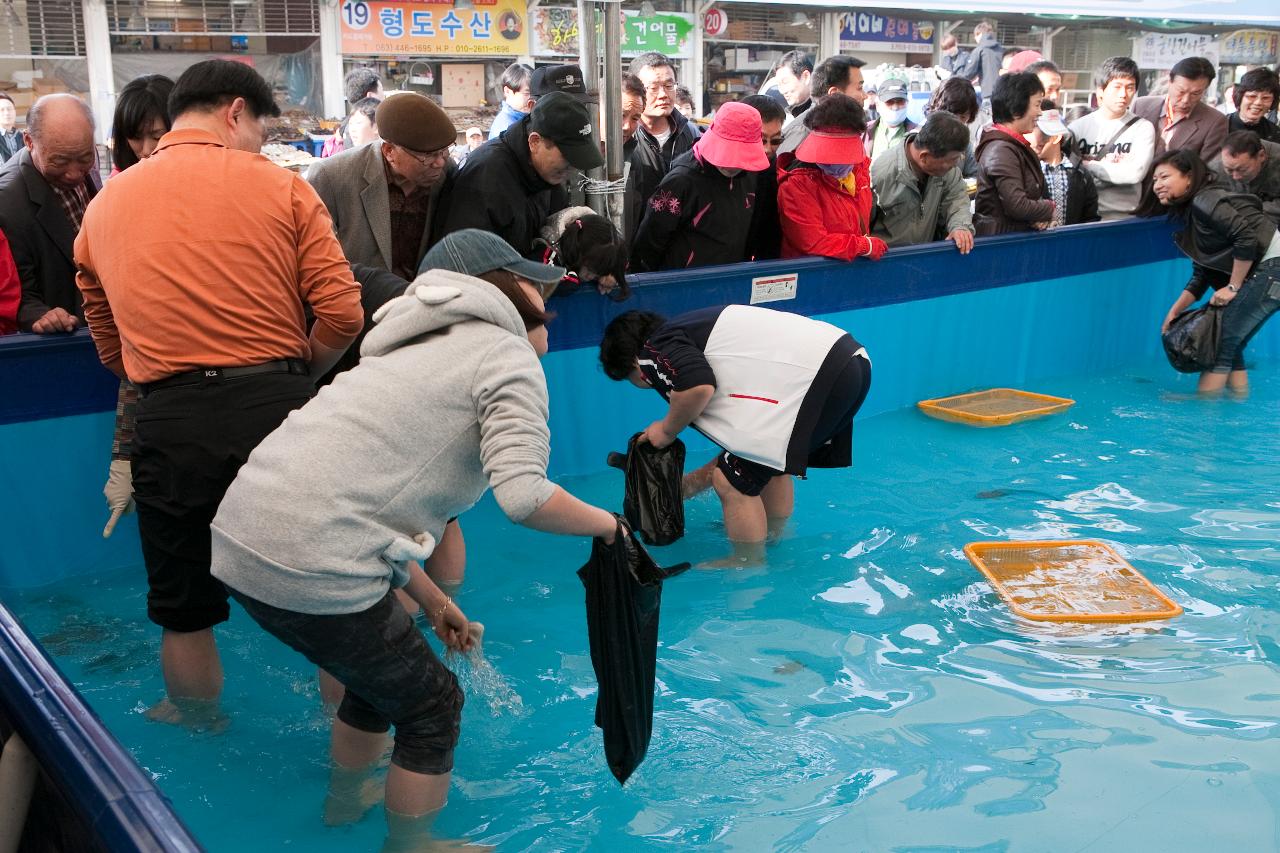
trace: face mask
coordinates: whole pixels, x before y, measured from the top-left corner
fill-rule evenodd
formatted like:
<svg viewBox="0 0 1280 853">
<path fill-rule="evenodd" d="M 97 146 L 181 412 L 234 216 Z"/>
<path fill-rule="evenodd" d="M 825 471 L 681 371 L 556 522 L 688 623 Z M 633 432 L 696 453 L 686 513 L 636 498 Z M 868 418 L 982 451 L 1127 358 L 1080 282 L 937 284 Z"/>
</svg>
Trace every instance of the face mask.
<svg viewBox="0 0 1280 853">
<path fill-rule="evenodd" d="M 895 109 L 885 107 L 880 110 L 881 118 L 891 127 L 898 127 L 906 120 L 907 112 L 907 107 Z"/>
<path fill-rule="evenodd" d="M 852 164 L 818 164 L 818 168 L 825 174 L 837 180 L 845 178 L 852 170 Z"/>
</svg>

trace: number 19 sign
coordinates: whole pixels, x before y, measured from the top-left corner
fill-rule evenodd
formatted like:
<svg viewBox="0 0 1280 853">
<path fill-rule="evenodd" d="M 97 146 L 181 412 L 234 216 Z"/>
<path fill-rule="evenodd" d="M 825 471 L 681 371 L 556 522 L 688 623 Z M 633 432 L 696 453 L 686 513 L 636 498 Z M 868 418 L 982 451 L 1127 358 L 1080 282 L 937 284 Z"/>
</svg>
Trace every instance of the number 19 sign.
<svg viewBox="0 0 1280 853">
<path fill-rule="evenodd" d="M 357 55 L 489 55 L 511 56 L 527 54 L 528 39 L 525 3 L 521 0 L 475 0 L 472 8 L 458 9 L 451 4 L 432 3 L 428 6 L 413 2 L 384 2 L 380 0 L 344 0 L 341 7 L 341 53 Z"/>
</svg>

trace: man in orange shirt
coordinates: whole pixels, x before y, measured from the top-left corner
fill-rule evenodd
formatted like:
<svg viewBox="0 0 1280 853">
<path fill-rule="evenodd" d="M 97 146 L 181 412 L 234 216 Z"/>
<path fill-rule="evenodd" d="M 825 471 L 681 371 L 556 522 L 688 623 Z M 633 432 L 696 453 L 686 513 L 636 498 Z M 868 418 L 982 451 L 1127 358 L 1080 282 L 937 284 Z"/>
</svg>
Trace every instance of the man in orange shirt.
<svg viewBox="0 0 1280 853">
<path fill-rule="evenodd" d="M 229 618 L 227 592 L 209 573 L 211 521 L 227 488 L 254 447 L 314 393 L 314 379 L 334 364 L 363 326 L 359 292 L 319 197 L 301 177 L 260 157 L 266 117 L 280 114 L 268 85 L 251 67 L 234 61 L 214 60 L 194 64 L 178 80 L 169 103 L 174 123 L 151 157 L 117 176 L 88 208 L 74 249 L 86 320 L 104 365 L 140 387 L 132 472 L 140 535 L 148 574 L 148 616 L 164 629 L 160 658 L 169 700 L 153 709 L 152 718 L 197 723 L 215 710 L 223 675 L 211 627 Z M 310 306 L 316 320 L 308 336 L 303 304 Z"/>
</svg>

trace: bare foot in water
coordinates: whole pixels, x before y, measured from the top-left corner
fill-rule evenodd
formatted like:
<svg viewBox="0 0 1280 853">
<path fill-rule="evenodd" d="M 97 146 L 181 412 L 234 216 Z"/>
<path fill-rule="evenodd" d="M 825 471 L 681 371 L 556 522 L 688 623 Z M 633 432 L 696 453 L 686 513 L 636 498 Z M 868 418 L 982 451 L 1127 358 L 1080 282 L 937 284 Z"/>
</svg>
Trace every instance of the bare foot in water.
<svg viewBox="0 0 1280 853">
<path fill-rule="evenodd" d="M 323 822 L 328 826 L 341 826 L 358 822 L 372 809 L 383 801 L 385 793 L 385 782 L 381 778 L 367 777 L 367 771 L 351 771 L 335 769 L 332 773 L 329 791 L 324 802 Z"/>
<path fill-rule="evenodd" d="M 413 817 L 387 812 L 388 834 L 382 848 L 382 853 L 464 853 L 491 853 L 495 848 L 489 845 L 473 844 L 461 839 L 450 839 L 434 837 L 430 832 L 432 824 L 438 812 L 417 817 Z"/>
<path fill-rule="evenodd" d="M 171 699 L 166 697 L 146 711 L 144 715 L 149 721 L 184 727 L 194 732 L 216 734 L 224 732 L 229 726 L 230 720 L 221 710 L 217 701 L 186 699 Z"/>
<path fill-rule="evenodd" d="M 764 542 L 742 543 L 731 543 L 733 547 L 733 553 L 726 557 L 697 564 L 696 568 L 704 570 L 743 569 L 760 567 L 766 565 L 766 551 Z"/>
</svg>

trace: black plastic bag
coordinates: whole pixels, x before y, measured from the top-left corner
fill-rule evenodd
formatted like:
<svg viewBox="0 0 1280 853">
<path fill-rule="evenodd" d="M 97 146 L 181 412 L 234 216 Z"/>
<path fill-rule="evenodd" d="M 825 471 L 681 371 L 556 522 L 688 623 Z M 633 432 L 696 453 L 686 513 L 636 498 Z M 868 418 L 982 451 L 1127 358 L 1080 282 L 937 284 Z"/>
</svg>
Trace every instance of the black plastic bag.
<svg viewBox="0 0 1280 853">
<path fill-rule="evenodd" d="M 621 524 L 612 546 L 596 537 L 589 561 L 577 572 L 585 588 L 587 624 L 591 658 L 599 686 L 594 723 L 602 730 L 607 766 L 622 785 L 644 758 L 651 736 L 659 614 L 663 581 L 689 569 L 689 562 L 665 569 L 658 566 L 637 540 L 625 534 Z"/>
<path fill-rule="evenodd" d="M 1221 310 L 1219 306 L 1207 305 L 1201 308 L 1187 310 L 1177 316 L 1162 337 L 1165 353 L 1172 367 L 1179 372 L 1188 373 L 1202 372 L 1211 369 L 1216 361 L 1221 332 Z"/>
<path fill-rule="evenodd" d="M 667 546 L 683 537 L 685 528 L 682 486 L 686 446 L 678 439 L 665 448 L 658 449 L 647 443 L 637 443 L 642 433 L 638 433 L 629 440 L 627 454 L 609 453 L 608 464 L 625 472 L 625 490 L 623 514 L 631 526 L 648 545 Z"/>
</svg>

